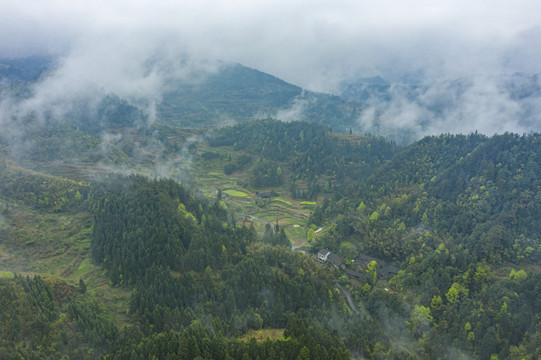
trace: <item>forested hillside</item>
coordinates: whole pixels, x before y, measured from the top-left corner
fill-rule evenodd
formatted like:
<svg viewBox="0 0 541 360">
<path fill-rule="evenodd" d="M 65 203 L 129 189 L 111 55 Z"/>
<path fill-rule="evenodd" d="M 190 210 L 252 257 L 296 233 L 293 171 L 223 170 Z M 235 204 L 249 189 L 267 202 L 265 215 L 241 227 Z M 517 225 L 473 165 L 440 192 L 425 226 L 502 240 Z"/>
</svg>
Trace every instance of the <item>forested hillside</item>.
<svg viewBox="0 0 541 360">
<path fill-rule="evenodd" d="M 427 137 L 403 149 L 382 138 L 337 133 L 319 124 L 262 120 L 218 129 L 203 137 L 203 132 L 162 125 L 135 128 L 138 114 L 127 118 L 105 115 L 106 121 L 88 128 L 49 123 L 25 153 L 5 139 L 0 160 L 0 270 L 2 335 L 0 355 L 8 359 L 106 358 L 111 359 L 183 358 L 190 359 L 305 359 L 309 358 L 432 359 L 537 359 L 541 354 L 540 303 L 541 209 L 541 144 L 539 135 L 446 135 Z M 164 162 L 182 158 L 190 162 L 168 162 L 168 172 L 182 163 L 185 176 L 193 179 L 184 184 L 155 172 Z M 317 261 L 314 254 L 325 247 L 342 259 L 341 267 Z M 119 136 L 105 140 L 103 131 Z"/>
<path fill-rule="evenodd" d="M 382 138 L 355 136 L 348 137 L 341 134 L 335 134 L 327 127 L 301 122 L 284 123 L 274 120 L 260 120 L 244 125 L 240 125 L 219 129 L 210 141 L 210 146 L 232 146 L 237 150 L 241 150 L 251 154 L 258 154 L 267 159 L 278 161 L 288 161 L 291 165 L 295 178 L 309 179 L 323 175 L 331 175 L 338 180 L 344 180 L 345 176 L 358 179 L 371 173 L 376 167 L 392 157 L 396 150 L 396 146 Z"/>
<path fill-rule="evenodd" d="M 517 254 L 535 243 L 539 235 L 540 207 L 540 185 L 539 181 L 541 145 L 537 135 L 520 136 L 507 134 L 490 138 L 478 135 L 430 137 L 412 145 L 397 155 L 388 163 L 381 167 L 365 182 L 353 185 L 347 190 L 347 194 L 337 195 L 346 201 L 351 212 L 348 226 L 340 227 L 344 236 L 356 233 L 368 242 L 361 245 L 383 257 L 398 258 L 408 257 L 411 251 L 415 252 L 420 244 L 414 246 L 403 240 L 414 229 L 432 234 L 425 245 L 433 249 L 442 243 L 452 242 L 468 247 L 476 258 L 494 262 L 502 260 L 515 261 L 524 259 Z M 320 223 L 323 218 L 337 215 L 336 205 L 340 200 L 333 203 L 327 202 L 313 215 L 313 222 Z M 378 250 L 378 243 L 385 238 L 385 245 Z M 531 260 L 536 260 L 537 252 L 531 252 Z M 513 252 L 514 241 L 525 242 L 521 245 L 516 244 Z"/>
<path fill-rule="evenodd" d="M 353 244 L 363 253 L 402 264 L 402 270 L 389 283 L 394 290 L 406 293 L 418 311 L 410 323 L 414 335 L 419 338 L 428 355 L 433 358 L 451 344 L 466 349 L 479 358 L 488 359 L 494 354 L 504 358 L 519 358 L 527 354 L 536 358 L 540 351 L 540 301 L 541 209 L 541 141 L 537 134 L 520 136 L 507 133 L 489 138 L 475 134 L 468 136 L 445 135 L 426 138 L 410 146 L 376 171 L 367 182 L 353 185 L 344 193 L 335 195 L 334 201 L 326 201 L 314 213 L 311 220 L 318 225 L 327 223 L 330 229 L 326 236 L 318 238 L 318 247 L 326 246 L 338 252 L 345 251 L 344 242 Z"/>
<path fill-rule="evenodd" d="M 345 132 L 351 128 L 358 128 L 357 117 L 363 107 L 363 104 L 345 100 L 337 96 L 309 91 L 265 73 L 237 64 L 222 63 L 215 71 L 208 74 L 201 74 L 197 80 L 185 83 L 170 83 L 158 108 L 158 118 L 161 123 L 180 127 L 219 128 L 225 124 L 250 122 L 255 119 L 270 117 L 288 120 L 299 120 L 321 124 L 332 127 L 337 131 Z"/>
<path fill-rule="evenodd" d="M 343 312 L 341 302 L 332 302 L 332 277 L 300 254 L 291 252 L 287 239 L 280 229 L 270 229 L 261 240 L 252 227 L 237 227 L 229 221 L 224 204 L 217 200 L 199 200 L 189 191 L 172 180 L 149 180 L 138 176 L 129 178 L 115 177 L 95 183 L 83 199 L 79 192 L 67 197 L 67 203 L 84 201 L 83 207 L 95 214 L 90 251 L 95 262 L 105 268 L 112 285 L 132 289 L 127 313 L 131 324 L 121 329 L 104 307 L 93 303 L 94 289 L 89 289 L 82 279 L 74 286 L 55 276 L 43 281 L 38 275 L 25 278 L 4 271 L 1 278 L 3 333 L 1 352 L 9 359 L 21 358 L 54 359 L 66 356 L 77 358 L 96 358 L 109 352 L 112 358 L 164 357 L 168 354 L 190 358 L 237 358 L 256 356 L 271 358 L 278 355 L 296 358 L 300 354 L 321 354 L 322 358 L 333 359 L 348 358 L 348 350 L 334 331 L 311 314 L 316 311 Z M 49 187 L 25 188 L 7 187 L 2 190 L 5 202 L 3 215 L 9 222 L 19 194 L 43 194 L 56 189 Z M 238 338 L 248 330 L 276 329 L 272 339 L 262 343 L 242 341 Z M 68 206 L 58 207 L 45 206 L 32 198 L 22 197 L 22 203 L 44 213 L 51 212 L 65 215 L 76 210 Z M 11 179 L 13 170 L 3 167 L 6 182 Z M 40 174 L 32 173 L 37 180 Z"/>
<path fill-rule="evenodd" d="M 209 141 L 210 146 L 215 147 L 223 146 L 230 147 L 234 150 L 258 156 L 258 162 L 254 168 L 250 183 L 256 187 L 270 185 L 281 185 L 284 181 L 283 176 L 279 176 L 275 171 L 280 165 L 281 173 L 287 169 L 289 193 L 295 198 L 316 199 L 321 192 L 330 193 L 331 188 L 341 187 L 352 181 L 360 181 L 368 177 L 380 165 L 391 158 L 397 151 L 396 145 L 381 138 L 340 134 L 334 134 L 328 127 L 302 122 L 283 123 L 279 121 L 269 119 L 218 129 Z"/>
</svg>

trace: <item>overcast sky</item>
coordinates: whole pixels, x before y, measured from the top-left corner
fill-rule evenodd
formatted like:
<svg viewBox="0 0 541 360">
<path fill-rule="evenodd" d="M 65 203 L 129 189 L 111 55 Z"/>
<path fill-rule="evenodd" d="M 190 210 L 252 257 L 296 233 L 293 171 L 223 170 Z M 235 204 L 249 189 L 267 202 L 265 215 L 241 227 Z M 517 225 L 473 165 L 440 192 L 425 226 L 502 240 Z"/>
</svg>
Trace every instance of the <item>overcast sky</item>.
<svg viewBox="0 0 541 360">
<path fill-rule="evenodd" d="M 275 75 L 285 80 L 313 90 L 332 91 L 339 80 L 356 75 L 367 76 L 379 74 L 391 77 L 421 70 L 433 76 L 452 76 L 483 72 L 540 72 L 541 38 L 540 22 L 541 2 L 534 0 L 492 1 L 384 0 L 376 1 L 342 0 L 325 1 L 313 0 L 275 0 L 271 1 L 235 0 L 162 1 L 154 0 L 19 0 L 0 2 L 0 56 L 20 56 L 36 54 L 94 54 L 94 61 L 101 57 L 104 62 L 139 58 L 148 59 L 152 53 L 165 53 L 171 57 L 187 54 L 201 58 L 234 61 Z"/>
<path fill-rule="evenodd" d="M 392 133 L 412 132 L 416 137 L 444 132 L 461 133 L 480 131 L 489 135 L 506 131 L 518 132 L 541 131 L 541 94 L 541 77 L 522 79 L 535 95 L 525 99 L 513 95 L 505 87 L 510 75 L 519 72 L 530 74 L 541 73 L 541 0 L 449 0 L 332 0 L 281 0 L 265 1 L 243 0 L 190 0 L 0 0 L 0 58 L 41 54 L 60 55 L 57 69 L 35 87 L 32 98 L 16 103 L 1 99 L 0 114 L 56 112 L 59 118 L 82 98 L 97 102 L 105 95 L 113 93 L 141 108 L 153 120 L 168 84 L 196 80 L 218 68 L 219 61 L 236 62 L 268 73 L 309 90 L 339 94 L 341 82 L 378 75 L 392 82 L 390 102 L 371 98 L 358 118 L 359 131 L 386 128 Z M 396 81 L 413 74 L 423 87 L 414 98 L 404 93 Z M 291 109 L 282 109 L 284 113 L 300 118 L 303 102 L 296 101 Z"/>
</svg>

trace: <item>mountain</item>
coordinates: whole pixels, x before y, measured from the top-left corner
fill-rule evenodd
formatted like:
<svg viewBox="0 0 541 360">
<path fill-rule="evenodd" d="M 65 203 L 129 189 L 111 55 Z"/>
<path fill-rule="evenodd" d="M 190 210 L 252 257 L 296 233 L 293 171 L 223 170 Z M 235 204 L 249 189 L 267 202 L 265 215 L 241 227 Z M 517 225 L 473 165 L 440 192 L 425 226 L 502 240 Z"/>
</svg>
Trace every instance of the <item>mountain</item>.
<svg viewBox="0 0 541 360">
<path fill-rule="evenodd" d="M 404 76 L 397 80 L 391 81 L 378 76 L 344 81 L 340 85 L 340 96 L 344 99 L 348 101 L 360 103 L 373 103 L 390 101 L 397 96 L 404 96 L 411 101 L 422 101 L 422 97 L 426 95 L 431 88 L 435 86 L 449 90 L 446 94 L 455 94 L 455 97 L 463 94 L 469 90 L 474 84 L 475 78 L 452 78 L 444 80 L 435 80 L 430 81 L 421 75 L 415 76 Z M 530 98 L 538 98 L 541 94 L 541 87 L 538 74 L 515 73 L 491 79 L 491 81 L 495 81 L 498 85 L 511 99 L 518 100 Z M 441 111 L 441 109 L 435 109 L 434 110 Z"/>
<path fill-rule="evenodd" d="M 53 160 L 57 164 L 56 169 L 76 166 L 80 163 L 110 165 L 147 157 L 148 153 L 170 155 L 172 150 L 161 142 L 168 141 L 166 133 L 177 132 L 174 128 L 214 129 L 228 124 L 243 123 L 254 119 L 274 117 L 286 121 L 304 121 L 318 123 L 330 127 L 336 132 L 345 132 L 355 128 L 360 105 L 345 101 L 336 96 L 306 91 L 265 73 L 236 64 L 224 64 L 215 72 L 207 73 L 195 81 L 180 82 L 172 81 L 168 83 L 161 103 L 157 104 L 156 118 L 150 118 L 146 108 L 112 93 L 94 98 L 65 96 L 69 103 L 62 102 L 49 104 L 45 99 L 33 100 L 38 85 L 48 76 L 54 76 L 53 61 L 46 59 L 24 59 L 16 61 L 11 59 L 6 79 L 17 78 L 17 85 L 6 88 L 2 94 L 4 113 L 18 114 L 18 118 L 6 116 L 1 119 L 5 130 L 0 135 L 0 143 L 11 156 L 33 160 L 32 167 L 52 167 L 45 162 Z M 35 103 L 42 103 L 44 108 L 33 108 Z"/>
<path fill-rule="evenodd" d="M 252 119 L 259 114 L 265 116 L 274 115 L 279 108 L 291 106 L 294 98 L 301 95 L 302 89 L 272 76 L 240 65 L 224 65 L 215 73 L 209 75 L 200 82 L 191 85 L 175 84 L 169 85 L 174 89 L 165 93 L 163 101 L 159 106 L 159 116 L 162 122 L 176 126 L 215 127 L 223 121 L 236 122 L 242 122 Z"/>
<path fill-rule="evenodd" d="M 306 91 L 297 86 L 285 82 L 275 77 L 239 64 L 224 65 L 215 73 L 209 75 L 198 83 L 189 85 L 177 84 L 171 84 L 172 90 L 165 93 L 163 101 L 158 107 L 160 122 L 174 126 L 214 128 L 222 125 L 248 121 L 259 118 L 276 118 L 288 121 L 305 121 L 318 123 L 335 128 L 338 131 L 345 131 L 355 126 L 355 115 L 362 105 L 346 101 L 336 96 Z"/>
<path fill-rule="evenodd" d="M 166 80 L 161 101 L 156 104 L 156 121 L 162 124 L 180 127 L 205 128 L 216 128 L 229 124 L 240 123 L 262 118 L 276 118 L 286 121 L 305 121 L 319 123 L 333 128 L 337 131 L 345 132 L 352 128 L 358 130 L 356 117 L 363 105 L 348 101 L 336 96 L 308 91 L 279 79 L 271 75 L 237 64 L 222 63 L 215 71 L 205 72 L 190 80 Z M 133 114 L 139 112 L 139 118 L 148 108 L 112 92 L 104 95 L 102 100 L 97 102 L 95 98 L 75 97 L 70 104 L 62 105 L 70 109 L 63 116 L 79 123 L 79 127 L 94 127 L 93 131 L 99 130 L 99 123 L 104 120 L 104 112 L 109 112 L 108 121 L 113 117 L 116 122 L 125 122 L 120 117 L 133 118 Z M 0 82 L 6 90 L 4 98 L 11 96 L 17 101 L 32 98 L 34 82 L 47 76 L 55 76 L 53 59 L 47 58 L 18 59 L 0 60 Z M 45 114 L 55 111 L 54 107 L 59 104 L 51 104 L 40 110 Z M 131 121 L 139 121 L 139 126 L 143 125 L 140 119 Z M 66 94 L 67 99 L 72 95 Z"/>
<path fill-rule="evenodd" d="M 64 115 L 72 121 L 74 117 L 87 124 L 103 120 L 103 107 L 119 116 L 131 117 L 134 112 L 142 113 L 137 126 L 146 121 L 156 121 L 161 124 L 180 127 L 213 128 L 264 118 L 275 118 L 285 121 L 306 121 L 325 125 L 338 132 L 370 133 L 388 138 L 404 146 L 429 134 L 479 131 L 486 134 L 500 133 L 510 130 L 520 132 L 539 131 L 541 85 L 537 74 L 482 75 L 466 77 L 431 78 L 421 73 L 410 74 L 390 80 L 380 76 L 348 79 L 341 84 L 339 96 L 309 91 L 283 81 L 271 75 L 238 64 L 220 63 L 211 70 L 205 70 L 181 80 L 173 76 L 164 82 L 157 100 L 145 99 L 136 100 L 113 92 L 102 94 L 105 100 L 96 103 L 96 99 L 77 98 L 71 102 L 70 111 Z M 4 89 L 14 93 L 16 98 L 32 99 L 33 82 L 46 76 L 55 76 L 54 61 L 46 58 L 2 59 L 0 77 Z M 55 102 L 41 112 L 54 112 Z M 9 92 L 4 92 L 3 97 L 7 97 Z"/>
</svg>

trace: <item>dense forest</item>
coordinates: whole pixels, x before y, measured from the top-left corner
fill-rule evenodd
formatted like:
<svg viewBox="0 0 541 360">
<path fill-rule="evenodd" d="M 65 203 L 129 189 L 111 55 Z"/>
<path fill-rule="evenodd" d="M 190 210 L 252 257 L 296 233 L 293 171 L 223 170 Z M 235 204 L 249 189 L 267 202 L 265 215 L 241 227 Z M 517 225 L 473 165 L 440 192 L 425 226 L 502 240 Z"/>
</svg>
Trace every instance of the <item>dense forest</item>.
<svg viewBox="0 0 541 360">
<path fill-rule="evenodd" d="M 8 359 L 335 359 L 358 358 L 381 359 L 538 359 L 541 355 L 541 224 L 541 142 L 539 134 L 447 135 L 427 137 L 404 148 L 378 137 L 334 133 L 330 128 L 315 124 L 261 120 L 212 131 L 206 140 L 190 141 L 198 132 L 160 125 L 126 130 L 135 123 L 113 117 L 115 131 L 130 135 L 104 149 L 99 128 L 64 127 L 52 124 L 40 133 L 26 160 L 9 155 L 17 149 L 4 140 L 0 157 L 0 260 L 15 266 L 0 268 L 0 357 Z M 307 218 L 308 237 L 295 252 L 278 215 L 259 227 L 238 215 L 220 188 L 224 183 L 246 191 L 239 203 L 254 201 L 254 208 L 270 207 L 271 200 L 258 199 L 248 192 L 269 191 L 280 195 L 280 202 L 292 207 L 308 199 L 313 209 Z M 137 175 L 135 164 L 152 166 L 179 151 L 221 182 L 205 193 L 193 186 L 165 177 Z M 133 166 L 131 173 L 114 175 L 86 168 L 84 173 L 47 165 L 47 161 L 70 151 L 84 159 Z M 325 247 L 344 259 L 345 269 L 316 261 L 316 253 Z M 17 258 L 28 264 L 37 259 L 38 265 L 15 267 Z M 65 253 L 76 258 L 58 266 Z M 141 157 L 136 147 L 145 145 L 146 157 Z M 62 134 L 79 142 L 60 140 Z M 126 139 L 137 139 L 132 149 Z"/>
<path fill-rule="evenodd" d="M 260 240 L 252 227 L 237 227 L 229 221 L 219 201 L 199 200 L 179 184 L 169 180 L 151 180 L 136 176 L 128 178 L 114 178 L 95 184 L 87 196 L 87 205 L 95 216 L 91 250 L 95 261 L 105 268 L 112 284 L 132 288 L 128 313 L 135 323 L 121 330 L 113 324 L 99 307 L 93 306 L 82 280 L 76 287 L 65 283 L 51 284 L 37 276 L 23 278 L 17 275 L 1 279 L 3 332 L 2 351 L 9 358 L 58 358 L 63 354 L 72 358 L 85 358 L 110 353 L 109 358 L 132 359 L 182 355 L 186 358 L 280 358 L 310 358 L 310 352 L 326 359 L 348 358 L 348 351 L 334 330 L 322 325 L 312 314 L 316 312 L 343 312 L 341 304 L 332 301 L 332 277 L 304 256 L 290 251 L 289 243 L 280 229 L 268 230 Z M 236 338 L 247 331 L 266 328 L 284 329 L 282 339 L 261 343 L 240 341 Z"/>
<path fill-rule="evenodd" d="M 232 146 L 236 149 L 253 154 L 257 154 L 268 160 L 281 161 L 286 161 L 290 164 L 294 177 L 310 180 L 316 176 L 331 175 L 342 181 L 346 175 L 351 178 L 361 179 L 385 161 L 390 159 L 396 151 L 396 146 L 382 138 L 356 136 L 351 138 L 341 134 L 333 134 L 329 127 L 301 122 L 284 123 L 276 120 L 268 119 L 235 126 L 222 128 L 217 131 L 210 141 L 210 146 Z"/>
<path fill-rule="evenodd" d="M 314 213 L 311 220 L 318 225 L 331 221 L 331 229 L 326 235 L 318 238 L 319 244 L 343 253 L 347 250 L 343 243 L 353 244 L 364 253 L 403 264 L 402 269 L 388 284 L 398 291 L 416 294 L 412 299 L 423 318 L 423 326 L 416 324 L 414 332 L 431 358 L 451 344 L 466 349 L 479 358 L 521 358 L 526 355 L 536 358 L 540 353 L 540 273 L 538 268 L 541 252 L 541 185 L 539 177 L 541 170 L 541 145 L 539 136 L 535 134 L 522 136 L 507 134 L 489 137 L 473 134 L 469 136 L 444 135 L 426 138 L 410 146 L 376 171 L 366 182 L 352 185 L 344 194 L 335 193 L 333 199 L 325 201 Z"/>
<path fill-rule="evenodd" d="M 12 278 L 0 277 L 0 318 L 2 326 L 0 328 L 0 358 L 5 359 L 75 359 L 96 358 L 110 349 L 112 345 L 119 337 L 120 332 L 107 315 L 86 292 L 86 285 L 82 282 L 75 286 L 58 281 L 51 282 L 37 275 L 31 278 L 16 275 Z"/>
<path fill-rule="evenodd" d="M 256 165 L 253 169 L 250 184 L 255 187 L 277 186 L 284 182 L 284 170 L 288 170 L 288 187 L 292 197 L 313 200 L 322 192 L 330 192 L 331 187 L 338 188 L 351 181 L 361 181 L 366 178 L 380 165 L 391 158 L 398 150 L 395 144 L 382 138 L 366 136 L 349 136 L 342 134 L 333 134 L 329 127 L 301 122 L 284 123 L 276 120 L 267 119 L 225 128 L 218 129 L 208 143 L 213 147 L 229 146 L 236 150 L 250 154 L 257 154 Z M 243 167 L 236 162 L 233 170 Z M 231 167 L 231 161 L 224 166 Z"/>
</svg>

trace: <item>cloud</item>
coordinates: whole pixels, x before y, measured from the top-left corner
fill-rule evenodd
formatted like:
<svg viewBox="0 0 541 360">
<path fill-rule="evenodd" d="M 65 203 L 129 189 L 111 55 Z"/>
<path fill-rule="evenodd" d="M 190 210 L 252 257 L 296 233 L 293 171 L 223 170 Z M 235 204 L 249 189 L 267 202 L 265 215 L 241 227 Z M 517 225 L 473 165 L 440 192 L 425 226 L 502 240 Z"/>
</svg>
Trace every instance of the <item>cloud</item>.
<svg viewBox="0 0 541 360">
<path fill-rule="evenodd" d="M 205 0 L 192 2 L 138 0 L 94 1 L 23 0 L 0 5 L 0 48 L 4 54 L 26 54 L 38 51 L 53 52 L 96 45 L 111 37 L 116 45 L 139 47 L 141 52 L 153 50 L 149 43 L 165 43 L 193 54 L 242 63 L 273 74 L 312 90 L 330 90 L 335 79 L 353 73 L 431 68 L 434 72 L 449 71 L 462 72 L 510 65 L 528 68 L 530 72 L 538 72 L 539 37 L 538 15 L 541 5 L 534 1 L 481 1 L 473 3 L 461 0 L 435 2 L 386 0 L 375 3 L 352 1 L 234 1 Z"/>
<path fill-rule="evenodd" d="M 476 131 L 489 135 L 506 132 L 527 133 L 531 131 L 541 131 L 541 123 L 538 115 L 541 110 L 541 84 L 537 75 L 516 74 L 508 76 L 500 75 L 480 75 L 454 79 L 444 79 L 424 78 L 423 82 L 408 81 L 398 82 L 388 86 L 384 92 L 360 92 L 366 99 L 367 105 L 358 118 L 359 127 L 373 133 L 381 134 L 406 142 L 428 135 L 447 133 L 457 133 L 468 134 Z"/>
<path fill-rule="evenodd" d="M 49 107 L 61 111 L 67 108 L 74 98 L 99 97 L 112 93 L 142 109 L 152 120 L 156 112 L 155 107 L 171 80 L 194 81 L 219 67 L 217 61 L 236 62 L 272 74 L 309 90 L 337 93 L 343 80 L 379 75 L 396 84 L 406 74 L 422 74 L 421 82 L 430 86 L 415 103 L 399 94 L 377 121 L 400 128 L 412 125 L 416 134 L 437 131 L 448 115 L 450 131 L 468 131 L 474 124 L 487 131 L 502 129 L 523 130 L 523 124 L 516 125 L 516 118 L 523 110 L 498 89 L 499 83 L 491 80 L 518 72 L 541 73 L 541 30 L 538 20 L 541 4 L 533 0 L 468 2 L 464 0 L 434 2 L 385 0 L 379 2 L 303 0 L 286 1 L 206 0 L 197 1 L 103 0 L 92 1 L 20 0 L 0 3 L 0 55 L 17 56 L 36 54 L 52 54 L 61 56 L 57 70 L 35 89 L 35 97 L 24 104 L 27 109 Z M 450 96 L 436 86 L 459 78 L 472 78 L 474 83 L 459 99 L 449 99 L 464 108 L 438 115 L 432 130 L 419 120 L 435 115 L 425 108 L 425 103 L 437 101 L 437 96 Z M 359 121 L 366 122 L 371 110 L 367 109 Z M 475 121 L 464 114 L 476 114 Z M 294 110 L 303 110 L 300 103 Z"/>
<path fill-rule="evenodd" d="M 95 34 L 78 38 L 71 46 L 69 51 L 60 55 L 55 66 L 36 83 L 30 86 L 31 95 L 24 98 L 12 99 L 5 91 L 0 100 L 0 123 L 5 124 L 9 118 L 24 118 L 31 114 L 34 118 L 43 123 L 45 117 L 52 113 L 52 118 L 61 119 L 79 112 L 82 107 L 94 113 L 105 97 L 114 96 L 142 110 L 150 122 L 154 122 L 156 115 L 156 106 L 161 102 L 163 94 L 174 84 L 183 83 L 196 83 L 217 70 L 221 66 L 219 62 L 197 57 L 185 51 L 173 43 L 168 43 L 164 37 L 154 37 L 148 33 L 119 31 L 111 34 Z"/>
<path fill-rule="evenodd" d="M 278 120 L 285 122 L 300 121 L 305 121 L 305 117 L 304 115 L 307 108 L 312 101 L 304 98 L 304 92 L 298 96 L 294 98 L 293 103 L 289 107 L 278 110 L 275 116 Z"/>
<path fill-rule="evenodd" d="M 136 173 L 155 178 L 169 178 L 187 184 L 191 182 L 191 167 L 193 160 L 193 151 L 192 146 L 195 146 L 203 140 L 201 136 L 197 135 L 192 135 L 183 140 L 181 145 L 177 151 L 167 151 L 159 141 L 153 136 L 143 143 L 136 140 L 128 134 L 110 133 L 106 132 L 101 134 L 100 139 L 100 147 L 97 153 L 101 155 L 104 160 L 93 164 L 91 168 L 86 169 L 94 178 L 98 179 L 102 177 L 104 173 L 110 174 L 113 173 L 127 176 Z M 109 159 L 110 154 L 118 153 L 118 149 L 122 149 L 129 157 L 128 163 L 114 164 Z"/>
</svg>

